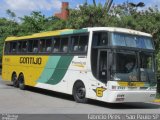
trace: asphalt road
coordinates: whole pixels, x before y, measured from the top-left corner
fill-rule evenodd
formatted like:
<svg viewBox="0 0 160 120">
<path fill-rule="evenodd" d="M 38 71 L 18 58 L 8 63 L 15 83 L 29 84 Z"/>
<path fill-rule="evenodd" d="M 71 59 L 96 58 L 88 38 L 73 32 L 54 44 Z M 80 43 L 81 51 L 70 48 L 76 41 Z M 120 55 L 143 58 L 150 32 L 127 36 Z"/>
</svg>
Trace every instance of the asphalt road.
<svg viewBox="0 0 160 120">
<path fill-rule="evenodd" d="M 122 114 L 135 113 L 160 113 L 160 104 L 152 103 L 132 103 L 114 104 L 110 104 L 102 102 L 91 100 L 86 104 L 76 103 L 73 98 L 72 96 L 58 93 L 50 91 L 41 90 L 41 89 L 32 88 L 28 88 L 28 90 L 23 91 L 13 87 L 14 86 L 5 85 L 1 79 L 0 77 L 0 113 L 25 114 L 84 114 L 101 113 L 99 114 L 106 113 L 114 114 L 118 113 Z"/>
</svg>

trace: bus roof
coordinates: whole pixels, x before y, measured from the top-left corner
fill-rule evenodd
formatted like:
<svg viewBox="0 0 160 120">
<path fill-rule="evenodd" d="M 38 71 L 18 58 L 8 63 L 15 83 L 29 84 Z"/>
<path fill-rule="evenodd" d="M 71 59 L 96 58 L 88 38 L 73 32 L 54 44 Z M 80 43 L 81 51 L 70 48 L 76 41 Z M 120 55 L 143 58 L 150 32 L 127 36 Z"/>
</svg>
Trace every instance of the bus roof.
<svg viewBox="0 0 160 120">
<path fill-rule="evenodd" d="M 89 30 L 87 31 L 102 31 L 103 30 L 113 32 L 126 33 L 126 34 L 139 35 L 148 37 L 152 37 L 152 35 L 147 33 L 134 30 L 125 28 L 111 27 L 92 27 L 87 29 Z"/>
<path fill-rule="evenodd" d="M 58 30 L 45 32 L 37 33 L 31 35 L 16 37 L 7 37 L 5 41 L 23 40 L 35 38 L 40 38 L 54 36 L 69 34 L 82 33 L 90 31 L 101 31 L 105 30 L 103 31 L 117 32 L 131 34 L 136 35 L 140 35 L 150 37 L 152 37 L 152 35 L 150 34 L 138 31 L 124 28 L 112 27 L 88 27 L 90 28 L 77 29 L 68 29 Z"/>
<path fill-rule="evenodd" d="M 80 30 L 72 29 L 64 29 L 62 30 L 58 30 L 45 32 L 37 33 L 30 35 L 26 36 L 14 37 L 7 37 L 5 41 L 10 41 L 19 40 L 23 40 L 35 38 L 40 38 L 54 36 L 63 35 L 68 34 L 83 33 L 89 31 L 86 29 L 78 29 Z"/>
</svg>

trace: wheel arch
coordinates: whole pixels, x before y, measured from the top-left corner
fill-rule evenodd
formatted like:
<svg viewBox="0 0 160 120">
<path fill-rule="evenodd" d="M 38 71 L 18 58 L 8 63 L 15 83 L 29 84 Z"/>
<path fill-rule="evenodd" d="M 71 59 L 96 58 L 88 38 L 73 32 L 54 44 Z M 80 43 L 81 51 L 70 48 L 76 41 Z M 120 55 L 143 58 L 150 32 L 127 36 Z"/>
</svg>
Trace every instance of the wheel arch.
<svg viewBox="0 0 160 120">
<path fill-rule="evenodd" d="M 18 76 L 18 81 L 19 79 L 19 78 L 22 74 L 24 79 L 24 75 L 23 72 L 20 72 Z M 23 78 L 24 82 L 26 81 L 24 80 Z"/>
<path fill-rule="evenodd" d="M 22 75 L 24 76 L 23 72 L 21 72 L 20 71 L 19 76 Z"/>
</svg>

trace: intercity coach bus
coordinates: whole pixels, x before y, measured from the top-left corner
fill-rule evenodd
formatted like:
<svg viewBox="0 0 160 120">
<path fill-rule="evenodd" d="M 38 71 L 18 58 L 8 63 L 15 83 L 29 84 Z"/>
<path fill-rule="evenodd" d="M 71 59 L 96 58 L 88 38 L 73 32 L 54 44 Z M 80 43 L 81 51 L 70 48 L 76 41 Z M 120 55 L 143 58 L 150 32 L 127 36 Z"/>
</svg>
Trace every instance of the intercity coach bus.
<svg viewBox="0 0 160 120">
<path fill-rule="evenodd" d="M 26 86 L 30 86 L 54 91 L 73 95 L 76 102 L 84 103 L 89 99 L 93 99 L 110 103 L 133 102 L 149 102 L 155 99 L 156 93 L 156 77 L 155 75 L 156 69 L 154 52 L 155 50 L 151 35 L 147 33 L 123 28 L 107 27 L 94 27 L 90 28 L 86 28 L 77 30 L 73 29 L 67 29 L 47 32 L 39 33 L 27 36 L 15 37 L 8 37 L 5 42 L 3 57 L 2 79 L 7 82 L 11 82 L 14 86 L 24 90 Z"/>
</svg>

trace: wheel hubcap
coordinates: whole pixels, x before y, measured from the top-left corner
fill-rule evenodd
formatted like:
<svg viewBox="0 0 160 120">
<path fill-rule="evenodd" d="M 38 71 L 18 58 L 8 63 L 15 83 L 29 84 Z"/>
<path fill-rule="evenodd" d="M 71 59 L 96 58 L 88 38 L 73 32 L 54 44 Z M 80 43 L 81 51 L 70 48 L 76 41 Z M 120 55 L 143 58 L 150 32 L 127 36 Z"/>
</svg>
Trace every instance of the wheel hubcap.
<svg viewBox="0 0 160 120">
<path fill-rule="evenodd" d="M 76 92 L 78 97 L 81 98 L 81 99 L 85 97 L 85 88 L 79 87 L 81 88 L 78 88 Z"/>
<path fill-rule="evenodd" d="M 22 86 L 23 86 L 23 80 L 22 76 L 19 80 L 19 85 Z"/>
<path fill-rule="evenodd" d="M 13 84 L 16 84 L 17 80 L 17 78 L 15 74 L 13 77 Z"/>
</svg>

